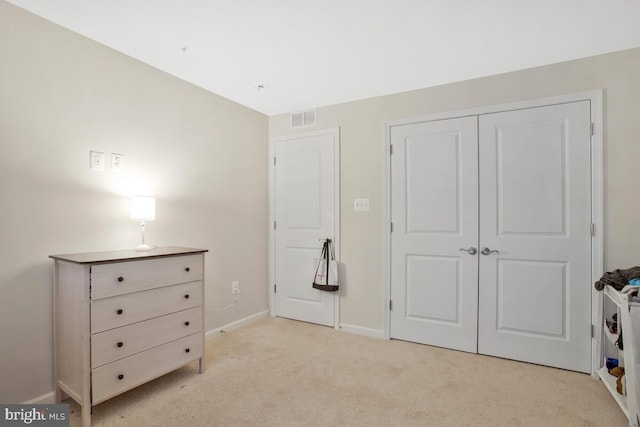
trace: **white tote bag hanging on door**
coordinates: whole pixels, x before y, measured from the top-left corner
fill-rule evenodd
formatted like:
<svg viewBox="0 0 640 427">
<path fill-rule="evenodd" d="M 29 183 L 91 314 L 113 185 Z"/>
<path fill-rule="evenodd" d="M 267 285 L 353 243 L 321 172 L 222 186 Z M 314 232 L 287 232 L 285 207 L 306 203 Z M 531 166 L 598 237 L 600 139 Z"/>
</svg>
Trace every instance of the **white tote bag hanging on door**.
<svg viewBox="0 0 640 427">
<path fill-rule="evenodd" d="M 338 291 L 339 287 L 338 268 L 338 264 L 335 258 L 333 247 L 331 239 L 325 239 L 318 264 L 316 270 L 313 283 L 313 288 L 325 291 L 333 292 Z"/>
</svg>

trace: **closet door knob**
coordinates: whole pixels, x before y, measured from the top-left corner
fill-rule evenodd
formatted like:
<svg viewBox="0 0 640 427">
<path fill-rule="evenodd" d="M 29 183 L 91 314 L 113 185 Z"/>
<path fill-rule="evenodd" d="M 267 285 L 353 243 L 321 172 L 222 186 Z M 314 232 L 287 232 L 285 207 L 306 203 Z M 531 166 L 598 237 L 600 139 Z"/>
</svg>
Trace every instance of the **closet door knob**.
<svg viewBox="0 0 640 427">
<path fill-rule="evenodd" d="M 185 270 L 187 272 L 191 271 L 190 270 L 190 267 L 186 267 Z"/>
<path fill-rule="evenodd" d="M 493 253 L 499 253 L 499 251 L 497 250 L 492 250 L 486 247 L 483 247 L 481 250 L 481 254 L 487 256 L 485 255 L 489 255 Z"/>
<path fill-rule="evenodd" d="M 469 247 L 468 249 L 462 248 L 459 249 L 459 251 L 463 251 L 468 253 L 470 255 L 475 255 L 477 253 L 477 249 L 474 247 Z"/>
<path fill-rule="evenodd" d="M 184 298 L 187 299 L 189 299 L 189 294 L 185 294 Z"/>
<path fill-rule="evenodd" d="M 190 351 L 190 348 L 186 348 L 185 351 L 187 353 L 191 352 Z"/>
<path fill-rule="evenodd" d="M 186 326 L 189 326 L 191 324 L 189 323 L 191 322 L 188 321 L 184 322 L 185 327 Z"/>
<path fill-rule="evenodd" d="M 118 315 L 119 315 L 123 314 L 123 310 L 121 309 L 119 309 L 116 311 Z"/>
<path fill-rule="evenodd" d="M 124 379 L 124 375 L 123 374 L 119 374 L 118 376 L 118 380 L 122 380 Z"/>
<path fill-rule="evenodd" d="M 123 282 L 124 280 L 125 279 L 121 276 L 120 275 L 117 279 L 118 282 Z"/>
<path fill-rule="evenodd" d="M 118 348 L 123 347 L 123 342 L 118 342 L 117 345 Z"/>
</svg>

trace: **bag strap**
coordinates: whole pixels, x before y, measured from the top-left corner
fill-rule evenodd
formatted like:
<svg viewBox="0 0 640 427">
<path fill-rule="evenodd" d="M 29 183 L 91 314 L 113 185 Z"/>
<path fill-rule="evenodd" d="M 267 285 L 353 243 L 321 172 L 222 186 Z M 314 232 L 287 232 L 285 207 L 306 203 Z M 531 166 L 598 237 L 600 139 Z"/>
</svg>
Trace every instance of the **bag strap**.
<svg viewBox="0 0 640 427">
<path fill-rule="evenodd" d="M 327 251 L 326 240 L 325 243 L 323 245 L 320 256 L 320 260 L 324 259 L 327 253 Z M 316 269 L 314 276 L 314 278 L 315 278 L 318 272 L 320 266 L 320 262 L 319 262 Z"/>
<path fill-rule="evenodd" d="M 326 239 L 324 244 L 326 248 L 326 275 L 325 273 L 326 281 L 326 285 L 328 285 L 329 279 L 329 271 L 330 257 L 329 248 L 330 244 L 330 240 Z"/>
</svg>

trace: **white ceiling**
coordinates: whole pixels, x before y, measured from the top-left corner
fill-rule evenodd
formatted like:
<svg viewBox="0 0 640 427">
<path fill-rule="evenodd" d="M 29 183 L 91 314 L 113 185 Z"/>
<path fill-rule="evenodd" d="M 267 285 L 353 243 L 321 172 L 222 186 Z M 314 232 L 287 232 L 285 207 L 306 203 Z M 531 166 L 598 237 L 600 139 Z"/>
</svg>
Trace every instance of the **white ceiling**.
<svg viewBox="0 0 640 427">
<path fill-rule="evenodd" d="M 269 115 L 288 112 L 432 86 L 640 46 L 640 0 L 256 0 L 8 0 L 14 4 L 83 35 L 222 96 Z M 268 88 L 258 91 L 257 84 L 267 84 Z"/>
</svg>

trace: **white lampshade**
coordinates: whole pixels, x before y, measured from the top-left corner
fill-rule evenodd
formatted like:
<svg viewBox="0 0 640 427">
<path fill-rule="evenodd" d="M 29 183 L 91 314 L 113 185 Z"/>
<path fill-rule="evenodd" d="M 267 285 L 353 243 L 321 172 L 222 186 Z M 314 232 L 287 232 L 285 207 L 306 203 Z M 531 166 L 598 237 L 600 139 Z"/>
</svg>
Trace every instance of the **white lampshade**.
<svg viewBox="0 0 640 427">
<path fill-rule="evenodd" d="M 155 220 L 155 198 L 147 196 L 133 196 L 131 200 L 131 218 L 135 220 L 146 221 L 151 221 Z"/>
</svg>

